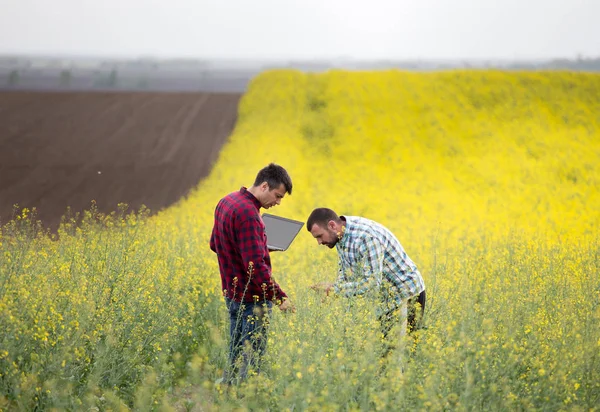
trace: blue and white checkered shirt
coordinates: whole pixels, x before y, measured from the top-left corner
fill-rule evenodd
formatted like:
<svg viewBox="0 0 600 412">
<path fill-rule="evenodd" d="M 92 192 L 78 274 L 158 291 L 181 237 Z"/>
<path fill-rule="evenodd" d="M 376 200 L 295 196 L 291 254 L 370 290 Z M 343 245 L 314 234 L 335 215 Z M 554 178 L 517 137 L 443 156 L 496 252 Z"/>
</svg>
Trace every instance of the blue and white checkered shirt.
<svg viewBox="0 0 600 412">
<path fill-rule="evenodd" d="M 345 230 L 341 238 L 336 245 L 339 258 L 339 265 L 338 278 L 334 285 L 335 292 L 348 296 L 370 294 L 377 294 L 388 310 L 396 307 L 410 298 L 418 295 L 425 290 L 424 281 L 414 262 L 409 258 L 396 236 L 388 229 L 382 225 L 367 218 L 352 216 L 341 216 L 346 222 Z"/>
</svg>

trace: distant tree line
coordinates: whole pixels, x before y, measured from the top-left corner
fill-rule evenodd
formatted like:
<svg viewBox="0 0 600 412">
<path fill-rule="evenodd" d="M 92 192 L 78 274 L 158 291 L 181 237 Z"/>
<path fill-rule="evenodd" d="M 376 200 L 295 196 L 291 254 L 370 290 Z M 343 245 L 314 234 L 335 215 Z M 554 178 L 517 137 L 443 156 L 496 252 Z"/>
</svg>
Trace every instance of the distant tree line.
<svg viewBox="0 0 600 412">
<path fill-rule="evenodd" d="M 459 68 L 483 68 L 507 70 L 560 70 L 600 72 L 600 57 L 587 57 L 579 56 L 574 59 L 563 58 L 541 61 L 523 61 L 503 62 L 481 61 L 477 62 L 467 61 L 445 62 L 425 61 L 364 61 L 348 62 L 349 65 L 366 70 L 373 70 L 394 68 L 410 70 L 437 70 Z M 123 66 L 129 74 L 124 77 L 119 73 L 120 65 L 106 66 L 94 69 L 82 75 L 89 78 L 93 88 L 108 88 L 112 89 L 125 88 L 146 89 L 152 87 L 152 74 L 140 69 L 138 78 L 132 77 L 131 72 L 131 66 L 125 62 Z M 7 63 L 0 57 L 0 87 L 16 88 L 32 86 L 37 73 L 45 72 L 44 68 L 37 69 L 26 65 L 21 67 L 9 66 L 2 67 L 2 62 Z M 333 68 L 343 68 L 346 64 L 330 60 L 317 60 L 313 61 L 290 61 L 286 64 L 274 66 L 317 72 L 323 71 Z M 82 83 L 81 74 L 73 74 L 75 67 L 59 69 L 55 82 L 56 87 L 65 88 L 77 87 Z M 240 66 L 236 75 L 239 79 L 248 80 L 257 73 L 247 70 Z M 167 71 L 163 79 L 177 78 L 177 71 Z M 200 81 L 207 76 L 206 72 L 196 68 Z M 157 64 L 151 66 L 153 74 L 160 73 Z M 207 70 L 208 64 L 197 66 Z M 190 62 L 184 62 L 190 67 Z M 264 69 L 272 67 L 267 65 Z M 45 77 L 52 82 L 51 78 Z"/>
<path fill-rule="evenodd" d="M 518 62 L 512 64 L 508 67 L 516 69 L 559 69 L 579 71 L 600 71 L 600 57 L 592 58 L 587 58 L 580 56 L 576 59 L 555 59 L 540 63 Z"/>
</svg>

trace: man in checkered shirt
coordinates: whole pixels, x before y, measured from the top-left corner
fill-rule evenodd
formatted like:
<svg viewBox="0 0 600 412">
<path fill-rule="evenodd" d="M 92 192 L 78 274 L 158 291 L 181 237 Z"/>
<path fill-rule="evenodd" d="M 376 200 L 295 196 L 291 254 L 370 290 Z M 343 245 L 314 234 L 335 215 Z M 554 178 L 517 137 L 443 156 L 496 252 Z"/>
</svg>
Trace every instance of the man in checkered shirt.
<svg viewBox="0 0 600 412">
<path fill-rule="evenodd" d="M 377 315 L 381 321 L 384 337 L 391 330 L 395 317 L 400 319 L 400 336 L 404 336 L 409 325 L 411 330 L 417 329 L 424 312 L 426 295 L 424 281 L 414 262 L 409 258 L 399 241 L 391 231 L 379 223 L 363 217 L 351 216 L 338 216 L 333 210 L 326 208 L 316 208 L 307 219 L 307 229 L 317 241 L 319 245 L 325 245 L 331 249 L 335 247 L 339 257 L 339 268 L 337 281 L 333 283 L 323 282 L 310 287 L 316 290 L 323 290 L 329 295 L 330 291 L 348 297 L 359 295 L 371 295 L 378 300 Z"/>
<path fill-rule="evenodd" d="M 295 308 L 291 303 L 287 295 L 273 278 L 270 255 L 268 247 L 265 226 L 260 213 L 261 208 L 269 209 L 280 204 L 286 193 L 292 193 L 292 181 L 286 170 L 280 166 L 272 163 L 259 171 L 252 186 L 248 188 L 242 186 L 239 191 L 232 192 L 219 201 L 214 212 L 214 224 L 210 240 L 210 249 L 217 255 L 221 278 L 221 285 L 230 320 L 229 364 L 224 374 L 224 379 L 227 383 L 246 378 L 250 368 L 254 368 L 257 373 L 260 369 L 260 362 L 266 348 L 268 321 L 274 303 L 284 312 L 295 312 Z M 244 351 L 245 342 L 250 342 L 251 351 Z"/>
</svg>

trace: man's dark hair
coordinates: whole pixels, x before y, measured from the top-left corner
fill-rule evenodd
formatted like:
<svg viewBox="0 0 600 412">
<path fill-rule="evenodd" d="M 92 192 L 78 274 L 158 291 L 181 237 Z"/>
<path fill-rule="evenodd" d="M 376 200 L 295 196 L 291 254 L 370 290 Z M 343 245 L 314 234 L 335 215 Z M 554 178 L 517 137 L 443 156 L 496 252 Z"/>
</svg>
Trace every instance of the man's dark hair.
<svg viewBox="0 0 600 412">
<path fill-rule="evenodd" d="M 310 215 L 307 221 L 306 227 L 309 232 L 312 230 L 312 225 L 316 224 L 324 228 L 330 220 L 340 223 L 341 221 L 340 217 L 332 210 L 328 208 L 316 208 Z"/>
<path fill-rule="evenodd" d="M 272 190 L 278 188 L 282 184 L 283 184 L 287 193 L 292 194 L 292 189 L 293 185 L 290 177 L 286 170 L 282 167 L 273 163 L 271 163 L 259 171 L 254 182 L 254 186 L 258 186 L 266 181 L 271 191 Z"/>
</svg>

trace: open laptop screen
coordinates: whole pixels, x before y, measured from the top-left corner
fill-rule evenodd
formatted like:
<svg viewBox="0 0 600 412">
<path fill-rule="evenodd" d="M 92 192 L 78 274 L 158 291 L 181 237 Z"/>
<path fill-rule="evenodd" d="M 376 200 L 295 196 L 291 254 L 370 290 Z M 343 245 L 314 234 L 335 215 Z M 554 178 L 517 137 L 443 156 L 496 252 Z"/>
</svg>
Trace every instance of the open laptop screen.
<svg viewBox="0 0 600 412">
<path fill-rule="evenodd" d="M 283 251 L 287 250 L 290 245 L 300 231 L 304 224 L 303 222 L 264 213 L 262 216 L 266 229 L 267 241 L 267 245 L 270 250 L 274 250 Z"/>
</svg>

